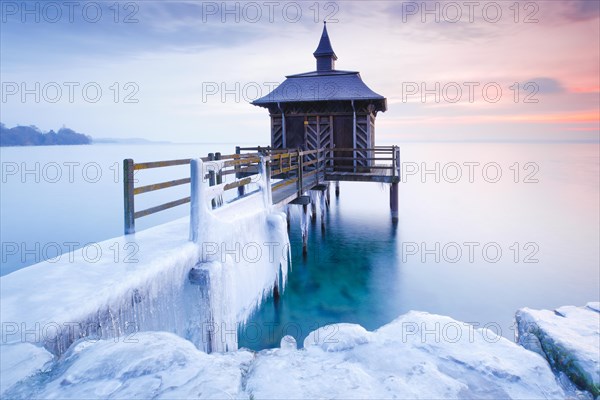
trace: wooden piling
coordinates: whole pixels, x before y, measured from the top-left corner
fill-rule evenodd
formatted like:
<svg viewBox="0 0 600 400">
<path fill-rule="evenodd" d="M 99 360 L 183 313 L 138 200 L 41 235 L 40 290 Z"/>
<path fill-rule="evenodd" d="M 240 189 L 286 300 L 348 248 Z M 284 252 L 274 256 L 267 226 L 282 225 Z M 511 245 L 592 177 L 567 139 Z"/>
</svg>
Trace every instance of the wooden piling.
<svg viewBox="0 0 600 400">
<path fill-rule="evenodd" d="M 340 194 L 340 186 L 339 181 L 336 181 L 335 184 L 335 192 L 336 198 L 338 198 Z"/>
<path fill-rule="evenodd" d="M 330 183 L 328 182 L 325 184 L 327 185 L 326 192 L 326 206 L 328 210 L 330 206 Z"/>
<path fill-rule="evenodd" d="M 286 214 L 287 228 L 288 232 L 290 232 L 291 224 L 291 216 L 290 205 L 286 206 Z"/>
<path fill-rule="evenodd" d="M 317 207 L 316 200 L 313 199 L 315 198 L 311 198 L 311 219 L 313 223 L 316 222 L 317 218 Z M 314 194 L 313 196 L 315 196 Z"/>
<path fill-rule="evenodd" d="M 308 205 L 303 203 L 302 229 L 302 233 L 303 251 L 303 256 L 307 256 L 307 252 L 308 230 Z"/>
<path fill-rule="evenodd" d="M 325 216 L 326 202 L 327 202 L 326 198 L 326 194 L 328 190 L 326 189 L 325 191 L 321 193 L 320 198 L 320 204 L 321 224 L 321 229 L 323 233 L 325 230 Z"/>
<path fill-rule="evenodd" d="M 276 304 L 278 303 L 280 299 L 280 295 L 279 286 L 277 280 L 279 279 L 277 279 L 274 285 L 273 291 L 273 295 L 274 301 Z"/>
<path fill-rule="evenodd" d="M 391 184 L 390 191 L 390 200 L 391 210 L 392 220 L 394 223 L 398 222 L 398 203 L 399 205 L 398 199 L 399 193 L 398 184 L 399 183 L 395 182 Z"/>
</svg>

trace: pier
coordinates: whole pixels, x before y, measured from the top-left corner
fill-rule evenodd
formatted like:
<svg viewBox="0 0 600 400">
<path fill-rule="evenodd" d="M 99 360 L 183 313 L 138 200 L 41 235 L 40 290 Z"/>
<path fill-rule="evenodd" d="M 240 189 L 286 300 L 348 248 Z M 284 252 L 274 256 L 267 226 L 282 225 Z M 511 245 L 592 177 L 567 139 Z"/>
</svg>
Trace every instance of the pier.
<svg viewBox="0 0 600 400">
<path fill-rule="evenodd" d="M 303 207 L 303 220 L 308 219 L 308 206 L 311 206 L 313 219 L 316 219 L 316 197 L 308 195 L 312 191 L 321 191 L 321 224 L 324 229 L 323 214 L 330 197 L 330 183 L 336 183 L 336 195 L 339 195 L 339 181 L 390 183 L 390 203 L 392 222 L 398 222 L 398 184 L 400 180 L 400 149 L 396 146 L 379 146 L 369 149 L 339 148 L 326 148 L 304 151 L 297 149 L 273 149 L 269 147 L 237 148 L 235 154 L 223 155 L 219 153 L 211 153 L 200 159 L 204 163 L 203 176 L 195 177 L 192 169 L 189 177 L 182 177 L 173 180 L 136 187 L 134 183 L 134 172 L 149 169 L 192 164 L 192 159 L 186 159 L 137 163 L 131 159 L 124 160 L 124 231 L 126 235 L 135 233 L 135 220 L 171 208 L 193 202 L 193 190 L 188 196 L 142 210 L 135 210 L 135 197 L 146 193 L 181 185 L 192 185 L 192 179 L 200 179 L 211 187 L 212 196 L 211 200 L 212 208 L 216 209 L 226 203 L 234 205 L 249 194 L 258 191 L 257 183 L 263 178 L 267 185 L 268 197 L 276 210 L 284 211 L 289 206 L 298 205 Z M 359 157 L 353 156 L 359 150 L 368 153 L 369 166 L 361 166 L 356 162 L 365 160 L 364 156 Z M 303 249 L 306 253 L 307 224 L 303 224 Z M 341 161 L 347 165 L 335 165 Z"/>
</svg>

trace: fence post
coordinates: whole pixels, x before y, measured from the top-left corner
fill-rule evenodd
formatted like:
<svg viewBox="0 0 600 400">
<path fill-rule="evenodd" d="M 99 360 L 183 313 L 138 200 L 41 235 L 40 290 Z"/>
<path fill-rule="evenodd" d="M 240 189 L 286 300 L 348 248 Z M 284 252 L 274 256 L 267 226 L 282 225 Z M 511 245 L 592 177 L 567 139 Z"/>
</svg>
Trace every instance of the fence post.
<svg viewBox="0 0 600 400">
<path fill-rule="evenodd" d="M 197 159 L 192 159 L 190 162 L 190 241 L 194 242 L 198 242 L 198 235 L 200 220 L 200 208 L 202 199 L 200 199 L 199 187 L 202 183 L 204 179 L 202 166 Z"/>
<path fill-rule="evenodd" d="M 218 185 L 222 184 L 223 180 L 222 175 L 223 177 L 221 168 L 219 168 L 217 173 L 216 174 L 216 184 Z M 223 200 L 222 196 L 219 196 L 216 200 L 217 205 L 220 206 L 223 204 Z M 222 153 L 218 152 L 216 153 L 215 154 L 215 161 L 218 161 L 222 159 L 221 154 Z"/>
<path fill-rule="evenodd" d="M 215 174 L 214 163 L 211 163 L 209 169 L 209 186 L 215 186 L 216 179 Z M 209 153 L 208 156 L 209 161 L 214 161 L 215 157 L 214 153 Z M 216 208 L 216 199 L 212 199 L 211 204 L 212 202 L 212 209 Z"/>
<path fill-rule="evenodd" d="M 301 155 L 301 152 L 299 148 L 297 152 L 298 172 L 298 197 L 301 197 L 303 193 L 303 155 Z"/>
<path fill-rule="evenodd" d="M 236 172 L 235 177 L 236 175 L 236 180 L 242 178 L 241 169 L 241 164 L 237 164 L 235 167 Z M 245 192 L 245 184 L 244 186 L 240 186 L 237 188 L 238 192 L 238 196 L 240 197 L 244 196 Z M 236 146 L 236 155 L 240 155 L 241 154 L 241 150 L 240 146 Z M 241 160 L 240 156 L 238 159 L 237 157 L 237 161 Z"/>
<path fill-rule="evenodd" d="M 320 149 L 317 149 L 316 156 L 316 175 L 316 184 L 319 184 L 320 160 L 319 155 Z"/>
<path fill-rule="evenodd" d="M 396 156 L 395 145 L 392 149 L 392 177 L 394 178 L 396 175 Z"/>
<path fill-rule="evenodd" d="M 400 148 L 397 146 L 396 145 L 395 151 L 396 157 L 395 155 L 396 163 L 395 167 L 397 170 L 398 178 L 401 179 L 402 179 L 400 171 L 401 171 L 400 154 Z"/>
<path fill-rule="evenodd" d="M 134 163 L 133 159 L 125 159 L 123 162 L 123 169 L 124 199 L 124 231 L 125 235 L 135 233 L 134 188 Z"/>
</svg>

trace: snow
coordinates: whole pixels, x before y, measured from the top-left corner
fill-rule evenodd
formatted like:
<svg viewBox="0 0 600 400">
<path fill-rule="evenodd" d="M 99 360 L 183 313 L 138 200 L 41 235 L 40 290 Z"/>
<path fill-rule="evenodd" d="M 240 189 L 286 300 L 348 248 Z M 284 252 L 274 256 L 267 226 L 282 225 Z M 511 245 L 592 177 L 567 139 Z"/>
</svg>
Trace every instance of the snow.
<svg viewBox="0 0 600 400">
<path fill-rule="evenodd" d="M 600 320 L 599 303 L 595 302 L 584 307 L 566 306 L 560 307 L 554 311 L 523 308 L 517 312 L 516 319 L 518 326 L 518 342 L 525 347 L 545 356 L 554 368 L 563 372 L 575 383 L 581 388 L 590 392 L 595 396 L 600 395 Z"/>
<path fill-rule="evenodd" d="M 307 349 L 296 350 L 293 340 L 282 340 L 282 347 L 254 353 L 242 349 L 234 352 L 205 354 L 178 336 L 164 332 L 139 332 L 128 341 L 109 339 L 94 342 L 79 341 L 46 373 L 29 378 L 15 385 L 3 394 L 10 398 L 203 398 L 362 398 L 508 398 L 518 399 L 564 398 L 565 394 L 558 384 L 548 364 L 542 357 L 492 333 L 446 317 L 419 312 L 409 312 L 372 333 L 357 325 L 349 324 L 332 325 L 311 333 Z"/>
<path fill-rule="evenodd" d="M 1 347 L 0 360 L 0 394 L 16 383 L 24 379 L 37 373 L 45 371 L 50 366 L 50 362 L 53 360 L 53 356 L 47 351 L 30 343 L 13 343 Z"/>
<path fill-rule="evenodd" d="M 192 343 L 170 333 L 162 332 L 143 332 L 135 335 L 127 341 L 103 340 L 96 343 L 82 340 L 74 344 L 49 373 L 23 382 L 4 394 L 9 398 L 47 398 L 80 399 L 115 398 L 123 399 L 174 398 L 195 398 L 208 399 L 237 397 L 241 384 L 243 364 L 249 362 L 253 357 L 250 352 L 242 351 L 233 353 L 209 355 L 198 350 Z"/>
<path fill-rule="evenodd" d="M 216 350 L 237 349 L 236 325 L 246 320 L 278 281 L 282 290 L 287 276 L 289 246 L 285 218 L 282 214 L 273 212 L 266 196 L 260 190 L 238 201 L 213 210 L 208 206 L 211 196 L 220 196 L 224 185 L 209 188 L 207 182 L 200 180 L 195 183 L 197 197 L 191 215 L 200 217 L 200 221 L 186 218 L 129 235 L 108 240 L 88 247 L 88 251 L 76 250 L 55 260 L 50 260 L 19 270 L 0 278 L 0 317 L 2 325 L 2 345 L 27 342 L 41 345 L 57 356 L 62 355 L 74 341 L 82 337 L 95 338 L 127 337 L 138 331 L 167 331 L 191 340 L 201 349 L 206 349 L 204 331 L 220 329 L 226 339 L 213 343 Z M 190 282 L 188 275 L 196 265 L 210 270 L 210 286 L 207 291 Z M 208 294 L 211 310 L 203 310 Z M 189 241 L 193 233 L 195 241 Z"/>
</svg>

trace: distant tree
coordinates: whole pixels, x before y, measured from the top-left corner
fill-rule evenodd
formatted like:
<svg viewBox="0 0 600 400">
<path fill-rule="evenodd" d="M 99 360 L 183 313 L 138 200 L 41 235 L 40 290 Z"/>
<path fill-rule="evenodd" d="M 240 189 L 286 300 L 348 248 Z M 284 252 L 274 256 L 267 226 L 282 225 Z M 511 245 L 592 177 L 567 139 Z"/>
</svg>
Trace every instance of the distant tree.
<svg viewBox="0 0 600 400">
<path fill-rule="evenodd" d="M 71 129 L 64 127 L 57 132 L 51 131 L 44 133 L 35 125 L 25 126 L 18 126 L 11 128 L 6 128 L 5 124 L 0 123 L 0 146 L 26 146 L 49 145 L 72 145 L 91 144 L 92 138 L 84 134 L 78 133 Z"/>
</svg>

